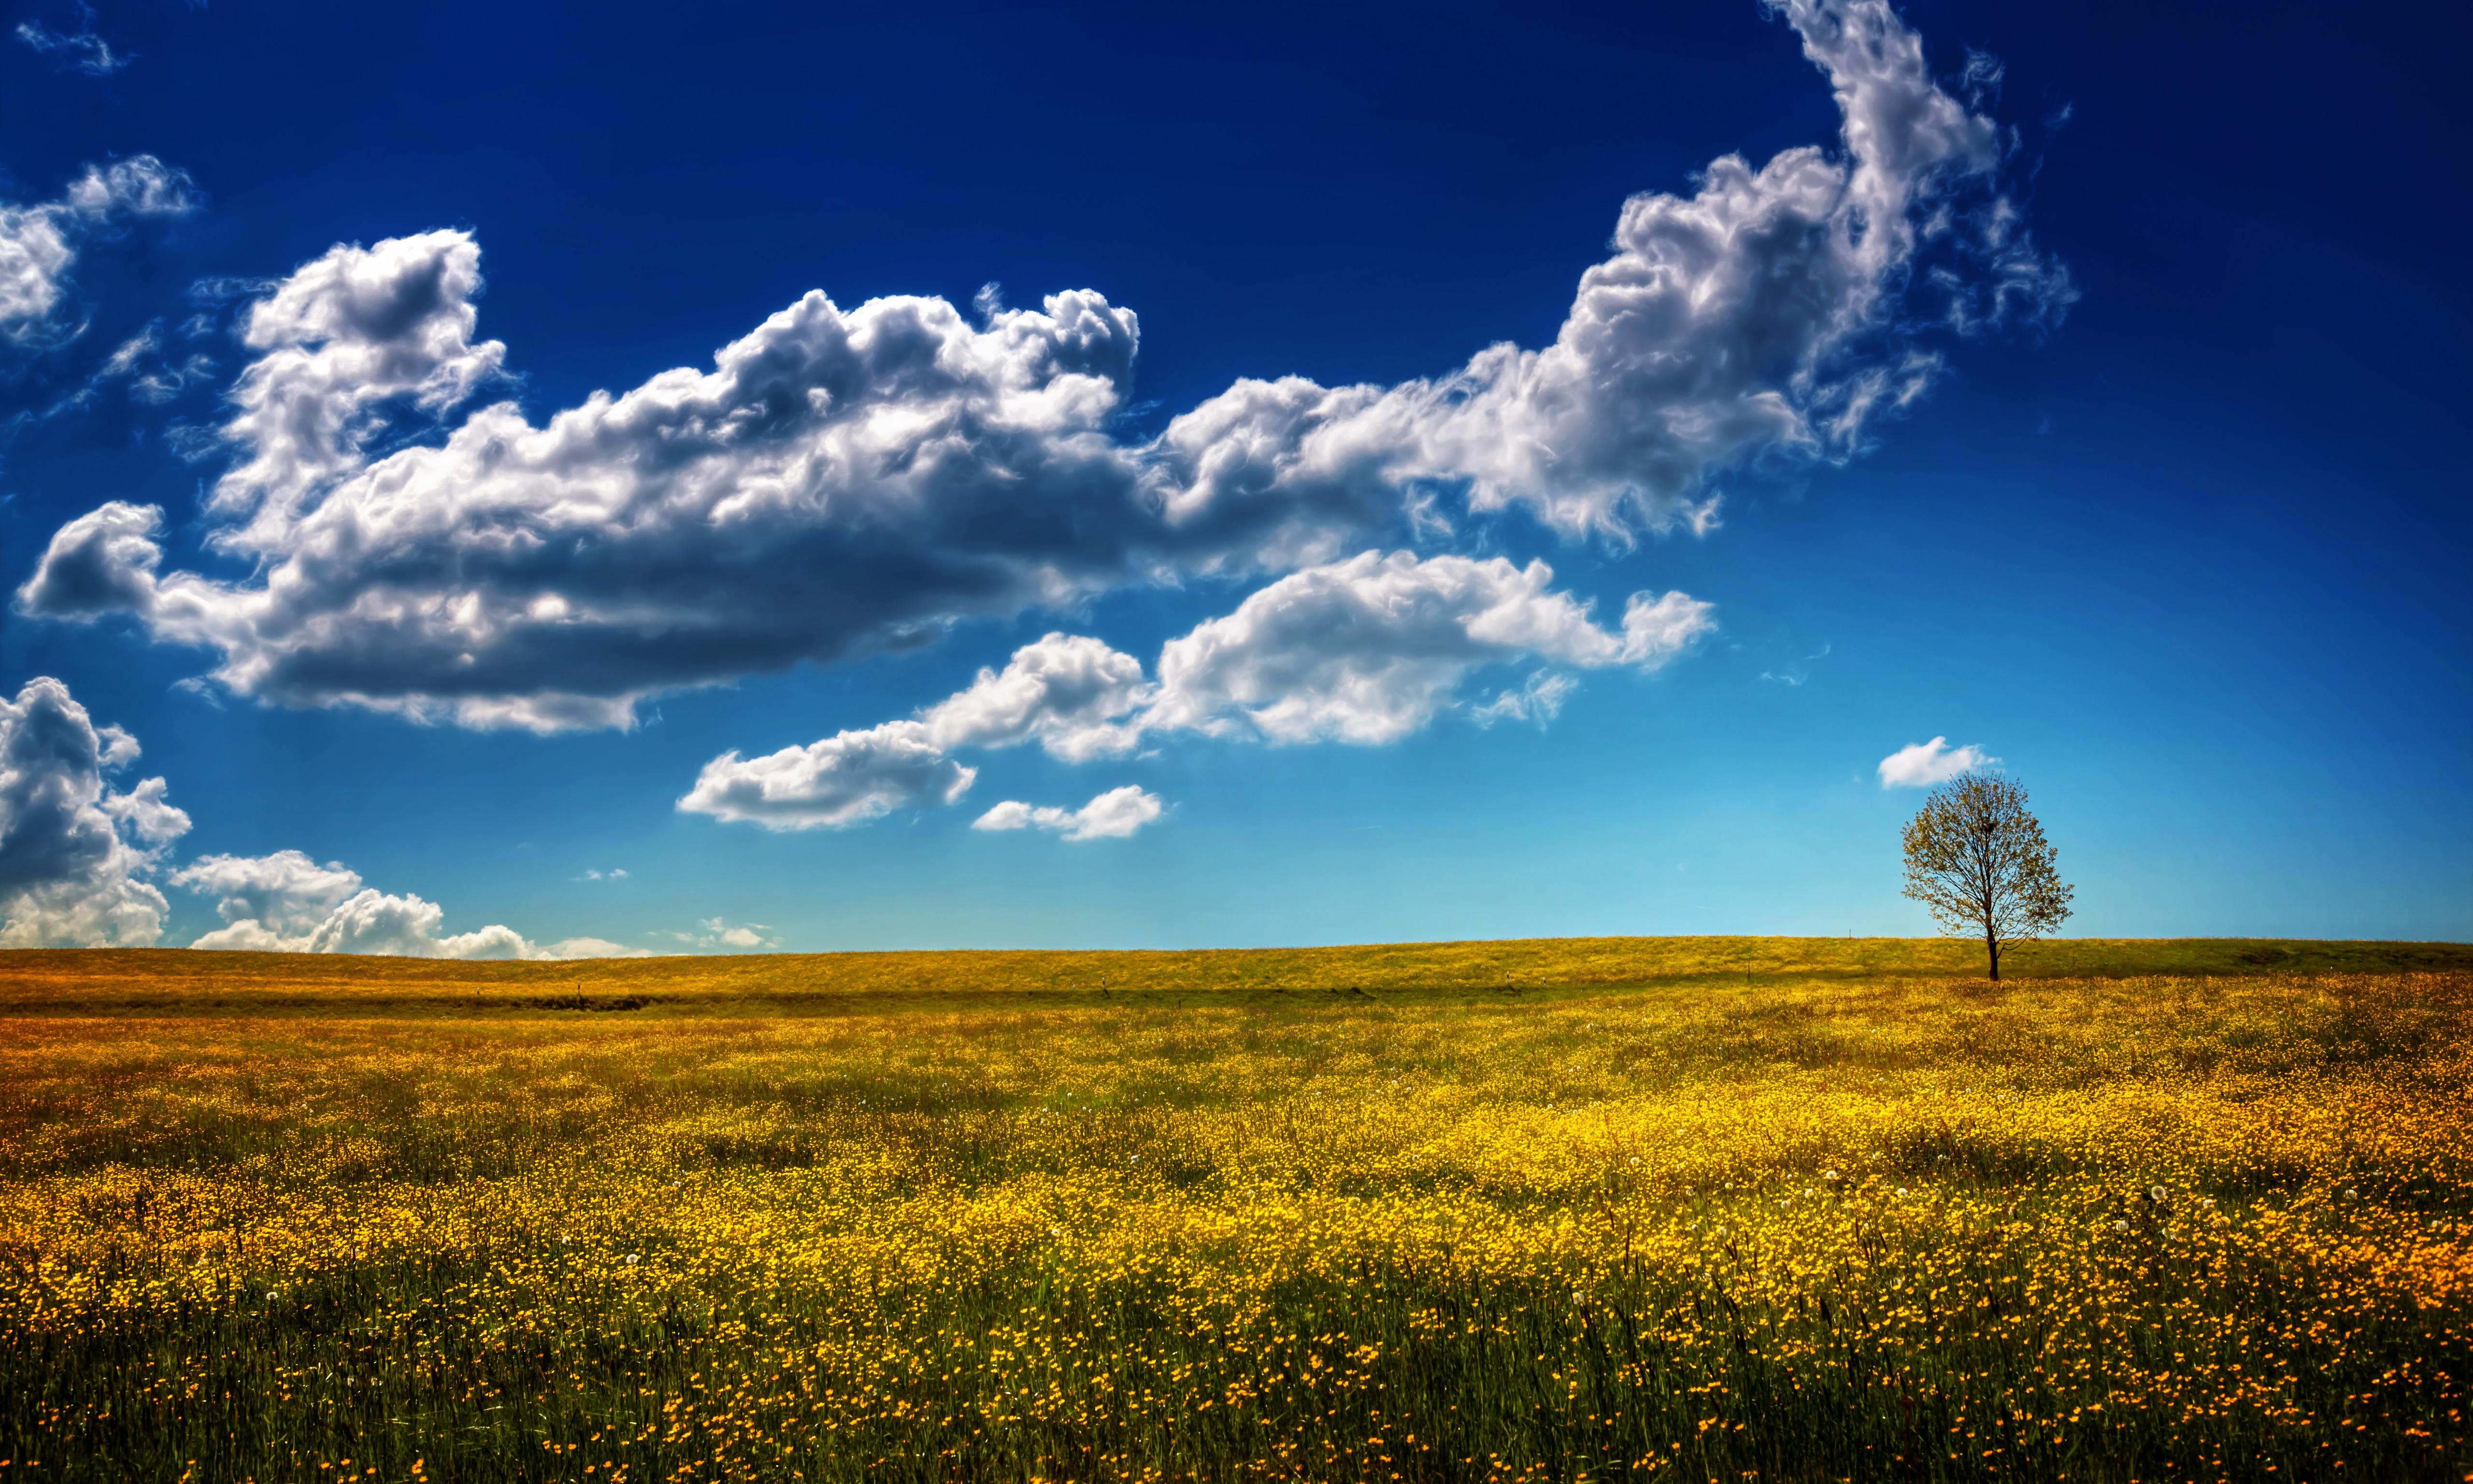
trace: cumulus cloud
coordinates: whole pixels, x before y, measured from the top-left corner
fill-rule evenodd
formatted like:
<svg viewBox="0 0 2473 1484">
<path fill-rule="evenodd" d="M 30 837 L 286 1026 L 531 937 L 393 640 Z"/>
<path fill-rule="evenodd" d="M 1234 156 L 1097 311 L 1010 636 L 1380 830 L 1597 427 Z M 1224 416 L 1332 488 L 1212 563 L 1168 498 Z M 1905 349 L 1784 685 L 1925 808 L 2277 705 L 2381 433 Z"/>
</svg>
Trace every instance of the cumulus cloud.
<svg viewBox="0 0 2473 1484">
<path fill-rule="evenodd" d="M 1374 746 L 1394 741 L 1427 725 L 1476 666 L 1539 657 L 1584 669 L 1621 665 L 1654 670 L 1715 626 L 1710 606 L 1679 592 L 1633 594 L 1618 633 L 1597 626 L 1587 604 L 1551 588 L 1552 571 L 1546 563 L 1367 552 L 1347 561 L 1292 573 L 1249 597 L 1233 612 L 1165 644 L 1159 662 L 1159 693 L 1141 719 L 1146 728 L 1254 734 L 1276 744 L 1336 740 Z"/>
<path fill-rule="evenodd" d="M 693 789 L 678 802 L 677 808 L 779 830 L 847 826 L 871 821 L 900 807 L 953 803 L 968 790 L 977 771 L 951 761 L 934 743 L 925 723 L 898 720 L 863 730 L 847 730 L 804 747 L 790 747 L 761 757 L 743 758 L 734 751 L 710 760 L 703 769 Z"/>
<path fill-rule="evenodd" d="M 219 854 L 202 857 L 169 876 L 172 884 L 216 899 L 217 912 L 228 924 L 248 922 L 270 932 L 305 937 L 313 933 L 339 905 L 363 891 L 363 877 L 337 861 L 321 866 L 302 851 L 286 849 L 259 858 Z"/>
<path fill-rule="evenodd" d="M 970 687 L 910 718 L 748 759 L 732 752 L 710 760 L 678 808 L 778 829 L 852 826 L 901 808 L 952 804 L 969 789 L 976 771 L 951 759 L 948 749 L 1039 743 L 1071 762 L 1128 752 L 1151 733 L 1181 730 L 1281 744 L 1335 740 L 1374 746 L 1395 741 L 1431 722 L 1476 668 L 1539 658 L 1575 668 L 1657 669 L 1715 627 L 1711 606 L 1679 592 L 1632 594 L 1620 630 L 1597 625 L 1589 604 L 1553 589 L 1547 563 L 1368 552 L 1286 576 L 1163 647 L 1156 682 L 1145 680 L 1140 662 L 1094 638 L 1051 634 L 1017 651 L 1003 670 L 983 669 Z M 1472 713 L 1477 722 L 1550 720 L 1575 682 L 1544 669 Z M 1076 814 L 1006 801 L 980 817 L 976 828 L 1066 827 L 1110 801 L 1110 810 L 1129 809 L 1140 789 L 1119 788 Z M 1076 840 L 1116 832 L 1081 823 Z"/>
<path fill-rule="evenodd" d="M 338 248 L 288 276 L 251 310 L 245 338 L 259 353 L 233 390 L 232 467 L 211 491 L 212 547 L 252 570 L 237 580 L 164 568 L 160 519 L 146 508 L 111 504 L 61 529 L 18 601 L 24 612 L 73 619 L 133 613 L 158 640 L 214 651 L 222 684 L 276 705 L 353 705 L 475 727 L 626 727 L 648 694 L 931 639 L 960 620 L 1068 610 L 1107 588 L 1212 572 L 1265 576 L 1323 566 L 1351 550 L 1450 530 L 1457 515 L 1523 511 L 1563 536 L 1626 542 L 1649 532 L 1715 524 L 1717 476 L 1762 459 L 1843 460 L 1929 387 L 1941 362 L 1923 337 L 2056 317 L 2074 293 L 2001 193 L 2002 148 L 1993 123 L 1937 86 L 1887 0 L 1789 0 L 1780 8 L 1835 90 L 1844 118 L 1837 148 L 1793 148 L 1758 166 L 1731 155 L 1709 165 L 1691 195 L 1642 194 L 1623 205 L 1611 257 L 1588 270 L 1553 345 L 1492 347 L 1451 373 L 1394 386 L 1326 388 L 1299 377 L 1241 381 L 1137 443 L 1117 432 L 1140 333 L 1135 314 L 1083 290 L 1017 311 L 984 296 L 975 322 L 941 299 L 886 298 L 847 309 L 812 293 L 718 352 L 711 371 L 678 369 L 533 422 L 510 401 L 453 417 L 498 371 L 504 347 L 475 338 L 479 249 L 460 231 Z M 1003 729 L 1008 706 L 1039 707 L 1044 687 L 1115 679 L 1037 672 L 952 711 L 939 725 Z M 1115 751 L 1117 735 L 1055 730 L 1023 733 L 1063 754 Z"/>
<path fill-rule="evenodd" d="M 1941 91 L 1926 70 L 1919 38 L 1883 3 L 1791 0 L 1781 7 L 1801 36 L 1806 55 L 1831 78 L 1844 117 L 1843 157 L 1814 146 L 1787 150 L 1758 168 L 1732 155 L 1711 163 L 1692 197 L 1648 192 L 1627 201 L 1615 231 L 1615 256 L 1588 270 L 1555 344 L 1536 351 L 1498 344 L 1451 375 L 1386 388 L 1324 389 L 1301 378 L 1241 383 L 1170 424 L 1161 447 L 1189 492 L 1212 492 L 1229 477 L 1263 493 L 1336 491 L 1371 483 L 1465 482 L 1472 510 L 1524 507 L 1556 531 L 1617 538 L 1712 519 L 1708 476 L 1765 451 L 1834 460 L 1855 452 L 1874 419 L 1922 394 L 1940 363 L 1895 333 L 1897 295 L 1923 233 L 1954 231 L 1941 214 L 1920 225 L 1916 208 L 1990 176 L 2000 156 L 1994 125 Z M 2005 240 L 1975 245 L 2005 261 L 2019 250 Z M 2067 283 L 2048 268 L 2047 299 L 2066 299 Z"/>
<path fill-rule="evenodd" d="M 997 831 L 1035 827 L 1062 834 L 1068 841 L 1129 837 L 1160 817 L 1164 808 L 1160 798 L 1129 784 L 1098 795 L 1077 811 L 1009 801 L 998 803 L 973 822 L 973 829 Z"/>
<path fill-rule="evenodd" d="M 190 946 L 201 949 L 371 954 L 450 959 L 563 959 L 635 955 L 640 952 L 597 939 L 578 938 L 540 946 L 501 923 L 460 934 L 444 934 L 444 908 L 412 894 L 393 895 L 366 887 L 360 874 L 337 861 L 320 865 L 302 851 L 286 849 L 258 858 L 218 854 L 200 858 L 169 875 L 172 884 L 212 898 L 226 924 L 200 937 Z"/>
<path fill-rule="evenodd" d="M 117 727 L 98 727 L 63 683 L 46 676 L 28 682 L 13 701 L 0 700 L 0 947 L 152 945 L 160 939 L 169 901 L 152 880 L 172 843 L 191 829 L 190 816 L 170 802 L 165 779 L 152 777 L 116 790 L 108 778 L 141 755 L 136 738 Z M 226 925 L 200 938 L 195 947 L 398 954 L 448 958 L 555 958 L 603 956 L 617 946 L 581 938 L 540 946 L 501 924 L 461 934 L 443 934 L 444 909 L 412 895 L 393 896 L 366 888 L 360 875 L 338 861 L 321 865 L 297 849 L 259 857 L 209 854 L 169 874 L 169 883 L 213 899 Z"/>
<path fill-rule="evenodd" d="M 512 929 L 498 923 L 464 934 L 443 935 L 444 908 L 416 896 L 387 894 L 365 888 L 337 903 L 307 934 L 287 935 L 254 919 L 243 919 L 201 937 L 191 946 L 202 949 L 253 949 L 273 951 L 367 954 L 456 959 L 521 959 L 550 957 Z"/>
<path fill-rule="evenodd" d="M 218 482 L 207 504 L 210 513 L 252 518 L 252 524 L 226 535 L 227 543 L 247 550 L 300 524 L 302 503 L 337 477 L 364 467 L 367 440 L 385 427 L 375 409 L 398 398 L 433 415 L 461 403 L 502 364 L 504 346 L 472 340 L 478 314 L 469 300 L 480 285 L 479 251 L 465 233 L 434 232 L 380 244 L 375 251 L 341 246 L 300 269 L 250 308 L 241 330 L 244 344 L 263 353 L 244 372 L 231 395 L 238 413 L 222 432 L 246 456 Z"/>
<path fill-rule="evenodd" d="M 940 750 L 963 746 L 1001 747 L 1035 740 L 1050 754 L 1073 762 L 1130 750 L 1140 740 L 1140 727 L 1116 721 L 1149 699 L 1153 689 L 1144 680 L 1141 662 L 1095 638 L 1053 633 L 1018 650 L 1001 672 L 984 667 L 972 686 L 923 713 L 927 738 Z"/>
<path fill-rule="evenodd" d="M 1930 787 L 1948 780 L 1973 769 L 1987 767 L 2000 762 L 1974 744 L 1949 750 L 1944 736 L 1936 736 L 1927 743 L 1909 744 L 1885 758 L 1877 765 L 1882 787 Z"/>
<path fill-rule="evenodd" d="M 121 792 L 107 778 L 140 755 L 136 740 L 116 727 L 98 728 L 63 683 L 48 677 L 29 681 L 13 701 L 0 700 L 0 948 L 60 945 L 152 945 L 160 936 L 168 902 L 148 879 L 169 844 L 191 827 L 187 815 L 168 802 L 163 778 L 147 778 Z"/>
<path fill-rule="evenodd" d="M 180 216 L 194 209 L 198 199 L 189 176 L 146 154 L 101 166 L 91 166 L 56 201 L 28 205 L 0 202 L 0 341 L 24 348 L 38 347 L 71 338 L 84 327 L 64 318 L 68 275 L 84 241 L 108 231 L 125 219 Z"/>
</svg>

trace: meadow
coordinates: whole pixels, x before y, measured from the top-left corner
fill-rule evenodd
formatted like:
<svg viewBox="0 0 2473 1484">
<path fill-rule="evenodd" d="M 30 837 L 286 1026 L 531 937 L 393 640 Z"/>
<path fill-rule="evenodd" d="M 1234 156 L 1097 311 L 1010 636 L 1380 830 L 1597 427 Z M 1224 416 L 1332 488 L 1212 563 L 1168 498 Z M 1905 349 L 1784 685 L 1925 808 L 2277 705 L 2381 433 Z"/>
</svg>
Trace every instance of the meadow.
<svg viewBox="0 0 2473 1484">
<path fill-rule="evenodd" d="M 2473 1375 L 2473 948 L 2447 945 L 2070 941 L 2028 948 L 1993 986 L 1966 945 L 1891 940 L 1566 940 L 1258 952 L 857 954 L 512 966 L 151 951 L 0 953 L 0 1479 L 366 1480 L 1300 1479 L 1304 1480 L 2449 1479 L 2473 1478 L 2463 1410 Z"/>
</svg>

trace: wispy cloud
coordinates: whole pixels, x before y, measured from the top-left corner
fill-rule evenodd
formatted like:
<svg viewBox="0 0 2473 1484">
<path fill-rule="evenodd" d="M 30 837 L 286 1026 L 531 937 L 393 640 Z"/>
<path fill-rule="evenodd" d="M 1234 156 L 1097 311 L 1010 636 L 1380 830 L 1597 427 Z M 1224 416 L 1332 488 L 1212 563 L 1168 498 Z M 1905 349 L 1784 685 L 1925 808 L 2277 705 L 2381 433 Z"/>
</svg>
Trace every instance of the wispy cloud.
<svg viewBox="0 0 2473 1484">
<path fill-rule="evenodd" d="M 204 384 L 216 369 L 215 363 L 204 354 L 193 352 L 177 361 L 166 352 L 159 320 L 119 346 L 90 378 L 88 388 L 98 388 L 115 380 L 127 380 L 131 396 L 137 401 L 157 406 L 172 400 L 190 389 Z"/>
<path fill-rule="evenodd" d="M 1811 665 L 1830 655 L 1833 646 L 1825 643 L 1822 650 L 1791 663 L 1761 672 L 1760 679 L 1765 682 L 1784 684 L 1791 688 L 1799 688 L 1811 680 Z"/>
<path fill-rule="evenodd" d="M 1542 729 L 1558 714 L 1567 699 L 1579 685 L 1572 677 L 1546 669 L 1533 672 L 1520 688 L 1503 690 L 1492 701 L 1470 710 L 1471 719 L 1483 728 L 1500 721 L 1531 723 Z"/>
<path fill-rule="evenodd" d="M 111 76 L 136 60 L 135 54 L 115 50 L 96 30 L 97 15 L 91 7 L 82 4 L 74 8 L 81 31 L 56 32 L 36 21 L 26 21 L 14 29 L 17 39 L 55 65 L 99 78 Z"/>
<path fill-rule="evenodd" d="M 84 242 L 128 218 L 175 217 L 195 210 L 199 198 L 190 177 L 149 155 L 139 155 L 103 166 L 89 166 L 57 200 L 29 205 L 0 202 L 0 342 L 23 348 L 39 348 L 75 338 L 85 326 L 72 316 L 67 299 L 68 276 Z"/>
</svg>

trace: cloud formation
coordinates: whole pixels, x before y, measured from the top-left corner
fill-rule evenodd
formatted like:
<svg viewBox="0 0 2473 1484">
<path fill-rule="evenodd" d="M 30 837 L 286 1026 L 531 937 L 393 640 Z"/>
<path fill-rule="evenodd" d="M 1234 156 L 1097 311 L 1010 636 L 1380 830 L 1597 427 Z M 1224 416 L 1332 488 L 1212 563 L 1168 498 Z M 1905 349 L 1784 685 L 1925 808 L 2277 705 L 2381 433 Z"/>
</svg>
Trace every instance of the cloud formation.
<svg viewBox="0 0 2473 1484">
<path fill-rule="evenodd" d="M 152 777 L 116 790 L 109 778 L 140 756 L 138 741 L 118 727 L 98 727 L 62 682 L 43 676 L 28 682 L 13 701 L 0 700 L 0 947 L 154 945 L 161 937 L 169 903 L 152 878 L 175 841 L 191 829 L 190 816 L 169 802 L 165 779 Z M 360 875 L 337 861 L 322 865 L 297 850 L 257 857 L 210 854 L 169 874 L 168 883 L 212 898 L 226 924 L 199 939 L 193 947 L 396 954 L 446 958 L 575 958 L 631 951 L 588 938 L 538 946 L 503 924 L 454 935 L 442 934 L 443 909 L 413 895 L 392 896 L 366 888 Z"/>
<path fill-rule="evenodd" d="M 222 684 L 275 705 L 348 705 L 474 727 L 627 727 L 646 695 L 927 640 L 965 619 L 1068 610 L 1105 589 L 1210 572 L 1266 576 L 1324 566 L 1349 551 L 1450 530 L 1457 517 L 1521 511 L 1564 537 L 1613 540 L 1716 521 L 1716 477 L 1763 459 L 1841 461 L 1929 386 L 1941 362 L 1920 336 L 2050 320 L 2074 297 L 2065 273 L 2031 246 L 2000 187 L 2001 143 L 1992 122 L 1939 88 L 1887 0 L 1791 0 L 1781 9 L 1834 88 L 1845 119 L 1837 149 L 1789 149 L 1758 167 L 1731 155 L 1711 164 L 1691 195 L 1642 194 L 1623 205 L 1611 258 L 1589 269 L 1552 346 L 1489 347 L 1451 373 L 1392 386 L 1326 388 L 1299 377 L 1241 381 L 1139 443 L 1118 436 L 1139 334 L 1135 314 L 1085 290 L 972 320 L 941 299 L 882 298 L 847 310 L 812 293 L 718 352 L 711 371 L 675 370 L 533 423 L 510 401 L 449 418 L 498 371 L 504 347 L 476 338 L 477 246 L 451 230 L 333 250 L 287 277 L 251 311 L 244 338 L 259 353 L 233 389 L 232 467 L 209 497 L 213 550 L 250 567 L 236 580 L 165 567 L 160 513 L 113 503 L 63 526 L 18 599 L 23 611 L 73 620 L 127 611 L 158 640 L 214 651 Z M 1040 734 L 1042 745 L 1110 750 L 1110 737 Z M 439 441 L 393 446 L 435 420 Z"/>
<path fill-rule="evenodd" d="M 127 380 L 131 398 L 156 407 L 177 397 L 190 388 L 204 383 L 215 368 L 211 359 L 194 351 L 177 362 L 165 351 L 159 320 L 117 347 L 89 380 L 88 390 L 115 380 Z"/>
<path fill-rule="evenodd" d="M 363 890 L 363 877 L 337 861 L 321 866 L 300 850 L 285 849 L 260 858 L 217 854 L 201 858 L 172 874 L 171 883 L 199 895 L 216 898 L 216 910 L 228 924 L 245 924 L 253 931 L 305 938 L 313 934 L 338 906 Z"/>
<path fill-rule="evenodd" d="M 1970 770 L 1996 765 L 2001 759 L 1986 754 L 1980 747 L 1972 744 L 1949 750 L 1944 736 L 1936 736 L 1927 743 L 1910 744 L 1883 759 L 1877 767 L 1882 787 L 1930 787 L 1951 779 Z"/>
<path fill-rule="evenodd" d="M 935 745 L 925 723 L 897 720 L 863 730 L 846 730 L 807 746 L 787 748 L 761 757 L 742 758 L 734 750 L 707 763 L 690 792 L 677 802 L 678 809 L 780 830 L 849 826 L 874 820 L 897 808 L 950 804 L 969 789 L 977 770 L 953 762 Z"/>
<path fill-rule="evenodd" d="M 148 879 L 170 844 L 191 827 L 187 815 L 168 802 L 164 779 L 147 778 L 125 790 L 114 790 L 107 777 L 135 760 L 140 751 L 134 737 L 115 727 L 97 727 L 64 683 L 44 676 L 25 684 L 13 702 L 0 700 L 0 947 L 152 945 L 160 937 L 168 902 Z"/>
<path fill-rule="evenodd" d="M 104 167 L 90 165 L 56 201 L 29 205 L 0 203 L 0 342 L 21 348 L 39 348 L 75 337 L 84 326 L 64 317 L 68 276 L 84 241 L 107 233 L 123 219 L 176 217 L 196 209 L 197 194 L 189 176 L 149 155 L 137 155 Z"/>
<path fill-rule="evenodd" d="M 1679 592 L 1632 594 L 1619 631 L 1598 627 L 1588 604 L 1554 589 L 1547 563 L 1369 552 L 1287 575 L 1163 647 L 1156 681 L 1145 680 L 1140 662 L 1094 638 L 1052 633 L 1018 650 L 1002 671 L 983 669 L 971 686 L 918 715 L 750 759 L 732 752 L 710 760 L 678 808 L 779 830 L 851 826 L 900 809 L 956 803 L 977 774 L 948 755 L 950 749 L 1040 743 L 1050 754 L 1074 763 L 1127 753 L 1155 733 L 1183 731 L 1280 745 L 1330 741 L 1382 746 L 1425 727 L 1445 707 L 1474 669 L 1539 658 L 1575 668 L 1659 668 L 1715 627 L 1711 606 Z M 1550 720 L 1574 684 L 1565 674 L 1542 671 L 1471 714 L 1480 723 Z M 1078 840 L 1108 833 L 1084 818 L 1103 803 L 1119 812 L 1140 790 L 1119 788 L 1076 814 L 1006 801 L 979 819 L 976 828 L 1072 827 Z"/>
<path fill-rule="evenodd" d="M 923 713 L 926 738 L 939 750 L 965 746 L 1002 747 L 1035 740 L 1050 754 L 1074 762 L 1131 750 L 1140 738 L 1140 725 L 1118 721 L 1153 696 L 1140 661 L 1095 638 L 1053 633 L 1018 650 L 1001 672 L 984 667 L 972 686 Z"/>
<path fill-rule="evenodd" d="M 93 9 L 82 4 L 76 7 L 79 23 L 84 29 L 76 32 L 56 32 L 36 21 L 23 22 L 14 29 L 17 39 L 56 66 L 72 69 L 97 79 L 111 76 L 136 60 L 134 54 L 115 50 L 96 32 Z"/>
<path fill-rule="evenodd" d="M 1542 729 L 1560 713 L 1561 707 L 1579 683 L 1569 676 L 1549 670 L 1534 671 L 1520 688 L 1502 690 L 1493 701 L 1471 708 L 1470 718 L 1481 727 L 1490 727 L 1499 721 L 1532 723 Z"/>
<path fill-rule="evenodd" d="M 1467 672 L 1480 665 L 1536 657 L 1585 669 L 1618 665 L 1655 670 L 1713 627 L 1712 606 L 1678 592 L 1633 594 L 1618 633 L 1597 627 L 1586 604 L 1550 588 L 1552 571 L 1542 560 L 1519 568 L 1506 560 L 1367 552 L 1344 562 L 1293 573 L 1248 597 L 1232 614 L 1206 622 L 1164 646 L 1159 663 L 1159 691 L 1140 718 L 1146 730 L 1185 729 L 1219 735 L 1249 733 L 1275 744 L 1335 740 L 1366 745 L 1387 744 L 1424 727 L 1448 701 Z"/>
<path fill-rule="evenodd" d="M 443 934 L 444 908 L 411 894 L 392 895 L 365 887 L 361 875 L 337 861 L 321 866 L 301 851 L 286 849 L 259 858 L 210 854 L 172 874 L 168 880 L 185 890 L 216 898 L 216 909 L 227 924 L 199 937 L 190 946 L 201 949 L 370 954 L 449 959 L 566 959 L 629 955 L 636 952 L 602 940 L 582 938 L 539 946 L 505 925 L 493 924 L 463 934 Z"/>
<path fill-rule="evenodd" d="M 696 932 L 672 931 L 667 936 L 695 948 L 750 950 L 780 946 L 780 939 L 763 936 L 770 930 L 765 923 L 732 923 L 722 917 L 699 920 Z"/>
<path fill-rule="evenodd" d="M 1126 785 L 1102 793 L 1075 811 L 1011 801 L 996 804 L 973 822 L 972 829 L 997 831 L 1034 827 L 1062 834 L 1066 840 L 1078 842 L 1103 838 L 1128 838 L 1160 817 L 1164 807 L 1159 798 L 1136 786 Z"/>
</svg>

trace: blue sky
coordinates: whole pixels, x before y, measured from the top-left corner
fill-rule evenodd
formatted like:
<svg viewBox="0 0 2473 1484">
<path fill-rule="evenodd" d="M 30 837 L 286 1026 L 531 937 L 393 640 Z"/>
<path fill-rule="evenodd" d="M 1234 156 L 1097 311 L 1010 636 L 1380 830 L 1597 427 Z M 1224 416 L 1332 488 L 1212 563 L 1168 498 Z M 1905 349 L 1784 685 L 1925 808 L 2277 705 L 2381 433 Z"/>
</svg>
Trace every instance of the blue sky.
<svg viewBox="0 0 2473 1484">
<path fill-rule="evenodd" d="M 2299 9 L 1757 5 L 1276 8 L 1175 15 L 1152 7 L 365 7 L 18 4 L 0 60 L 0 941 L 254 945 L 473 954 L 1012 945 L 1164 946 L 1592 934 L 1931 932 L 1898 889 L 1897 826 L 1921 798 L 1880 768 L 1914 743 L 1976 748 L 2027 783 L 2077 893 L 2073 934 L 2465 938 L 2473 926 L 2461 347 L 2468 328 L 2445 67 L 2466 24 L 2450 10 L 2365 27 Z"/>
</svg>

